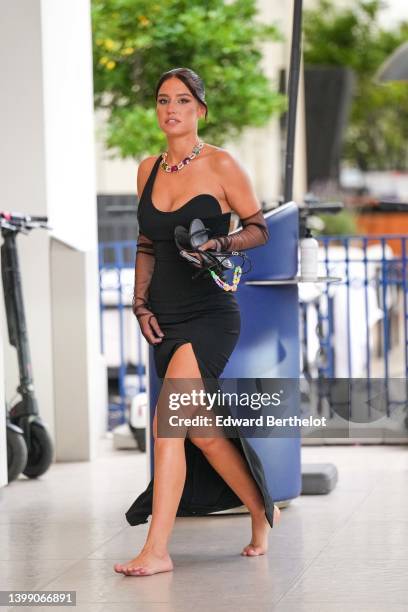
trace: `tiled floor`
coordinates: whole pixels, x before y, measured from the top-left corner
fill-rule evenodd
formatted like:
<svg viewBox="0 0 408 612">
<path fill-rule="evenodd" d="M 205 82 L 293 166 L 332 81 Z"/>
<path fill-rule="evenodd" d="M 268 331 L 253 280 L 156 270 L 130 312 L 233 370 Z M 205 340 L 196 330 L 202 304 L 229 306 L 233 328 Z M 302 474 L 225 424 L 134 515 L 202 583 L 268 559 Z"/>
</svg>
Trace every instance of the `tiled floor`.
<svg viewBox="0 0 408 612">
<path fill-rule="evenodd" d="M 303 462 L 333 462 L 340 473 L 336 489 L 327 496 L 300 496 L 282 510 L 280 524 L 270 532 L 270 550 L 265 557 L 247 558 L 239 555 L 242 545 L 249 540 L 249 517 L 245 515 L 177 519 L 171 543 L 175 571 L 144 578 L 120 576 L 112 570 L 113 563 L 130 559 L 143 543 L 148 526 L 129 527 L 123 513 L 146 484 L 145 455 L 130 451 L 112 452 L 109 441 L 101 442 L 101 454 L 96 462 L 56 464 L 38 481 L 20 479 L 0 491 L 0 590 L 76 590 L 79 612 L 185 612 L 231 612 L 237 610 L 291 612 L 407 612 L 408 606 L 408 448 L 404 446 L 307 446 L 302 448 Z M 63 608 L 48 607 L 42 609 L 59 610 Z"/>
</svg>

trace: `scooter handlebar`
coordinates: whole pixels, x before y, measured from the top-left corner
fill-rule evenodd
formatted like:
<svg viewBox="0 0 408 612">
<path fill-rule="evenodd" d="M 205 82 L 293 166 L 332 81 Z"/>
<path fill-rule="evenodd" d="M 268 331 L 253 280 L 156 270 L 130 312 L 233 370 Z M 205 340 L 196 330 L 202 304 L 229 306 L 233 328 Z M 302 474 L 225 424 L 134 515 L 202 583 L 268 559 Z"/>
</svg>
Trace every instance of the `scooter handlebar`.
<svg viewBox="0 0 408 612">
<path fill-rule="evenodd" d="M 33 216 L 22 213 L 6 211 L 0 211 L 0 216 L 5 219 L 9 221 L 24 221 L 28 222 L 32 221 L 37 222 L 48 222 L 48 216 Z"/>
<path fill-rule="evenodd" d="M 5 211 L 0 211 L 0 224 L 3 228 L 12 229 L 18 229 L 19 231 L 30 230 L 39 227 L 50 229 L 52 228 L 47 224 L 48 220 L 48 216 L 33 216 L 22 213 Z"/>
</svg>

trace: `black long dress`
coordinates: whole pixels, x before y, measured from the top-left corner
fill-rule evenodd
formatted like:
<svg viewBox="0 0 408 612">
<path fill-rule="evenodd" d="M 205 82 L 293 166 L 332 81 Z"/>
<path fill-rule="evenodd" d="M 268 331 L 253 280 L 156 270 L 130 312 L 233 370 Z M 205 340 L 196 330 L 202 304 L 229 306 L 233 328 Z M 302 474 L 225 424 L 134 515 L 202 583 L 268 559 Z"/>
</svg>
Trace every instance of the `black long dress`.
<svg viewBox="0 0 408 612">
<path fill-rule="evenodd" d="M 149 304 L 164 334 L 162 342 L 153 346 L 155 367 L 159 378 L 163 379 L 169 362 L 175 350 L 185 343 L 191 343 L 203 380 L 217 379 L 222 373 L 239 337 L 241 323 L 239 307 L 234 294 L 219 287 L 209 275 L 205 274 L 193 280 L 194 268 L 181 258 L 174 241 L 174 229 L 178 224 L 188 228 L 191 220 L 197 217 L 222 228 L 228 233 L 230 213 L 223 213 L 218 200 L 210 194 L 199 194 L 174 211 L 166 212 L 156 208 L 151 197 L 154 182 L 161 160 L 160 155 L 155 162 L 140 198 L 138 209 L 139 231 L 154 245 L 154 268 L 149 287 Z M 210 513 L 239 507 L 242 502 L 208 462 L 201 450 L 186 437 L 185 444 L 187 472 L 185 485 L 176 516 L 206 515 Z M 246 459 L 264 498 L 266 514 L 269 523 L 273 527 L 273 503 L 267 490 L 262 465 L 257 455 L 245 440 L 238 437 L 230 439 Z M 145 523 L 152 510 L 153 478 L 147 488 L 135 501 L 126 513 L 126 518 L 130 525 Z"/>
</svg>

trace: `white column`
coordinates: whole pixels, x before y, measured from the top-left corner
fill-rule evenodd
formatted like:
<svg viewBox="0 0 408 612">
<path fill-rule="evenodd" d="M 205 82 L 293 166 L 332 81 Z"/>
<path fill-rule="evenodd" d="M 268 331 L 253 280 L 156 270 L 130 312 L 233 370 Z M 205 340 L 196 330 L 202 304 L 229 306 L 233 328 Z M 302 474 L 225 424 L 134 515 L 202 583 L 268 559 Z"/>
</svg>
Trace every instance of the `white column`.
<svg viewBox="0 0 408 612">
<path fill-rule="evenodd" d="M 34 383 L 41 415 L 48 424 L 56 442 L 57 460 L 92 458 L 95 439 L 101 432 L 106 412 L 106 378 L 99 347 L 99 332 L 96 200 L 90 2 L 85 0 L 15 0 L 1 2 L 0 43 L 2 50 L 2 95 L 0 99 L 0 160 L 3 208 L 35 215 L 48 215 L 51 232 L 39 230 L 18 239 L 27 320 L 32 356 Z M 6 396 L 12 395 L 18 383 L 16 356 L 5 336 L 4 308 L 0 314 L 3 332 L 6 368 Z M 74 333 L 77 321 L 81 322 L 81 333 Z M 61 313 L 65 310 L 66 319 L 61 323 Z M 76 265 L 76 275 L 73 279 L 71 273 Z M 65 286 L 64 277 L 71 278 Z"/>
</svg>

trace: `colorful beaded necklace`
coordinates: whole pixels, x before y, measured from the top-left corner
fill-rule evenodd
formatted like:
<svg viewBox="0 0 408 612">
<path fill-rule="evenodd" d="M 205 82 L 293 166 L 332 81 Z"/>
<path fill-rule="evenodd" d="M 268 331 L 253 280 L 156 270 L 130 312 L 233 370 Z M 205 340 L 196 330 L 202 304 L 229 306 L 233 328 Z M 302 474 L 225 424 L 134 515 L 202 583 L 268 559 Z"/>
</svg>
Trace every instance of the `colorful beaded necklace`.
<svg viewBox="0 0 408 612">
<path fill-rule="evenodd" d="M 232 285 L 229 284 L 222 280 L 213 270 L 209 270 L 212 277 L 219 286 L 226 291 L 231 291 L 233 292 L 237 290 L 237 286 L 240 280 L 242 272 L 242 268 L 240 266 L 236 266 L 234 270 L 233 279 Z"/>
<path fill-rule="evenodd" d="M 204 145 L 203 141 L 199 140 L 197 144 L 193 147 L 192 152 L 189 156 L 186 157 L 176 165 L 169 165 L 166 161 L 168 153 L 167 151 L 162 154 L 162 160 L 160 165 L 163 170 L 167 172 L 176 172 L 180 170 L 190 163 L 190 161 L 194 159 L 200 152 Z"/>
</svg>

